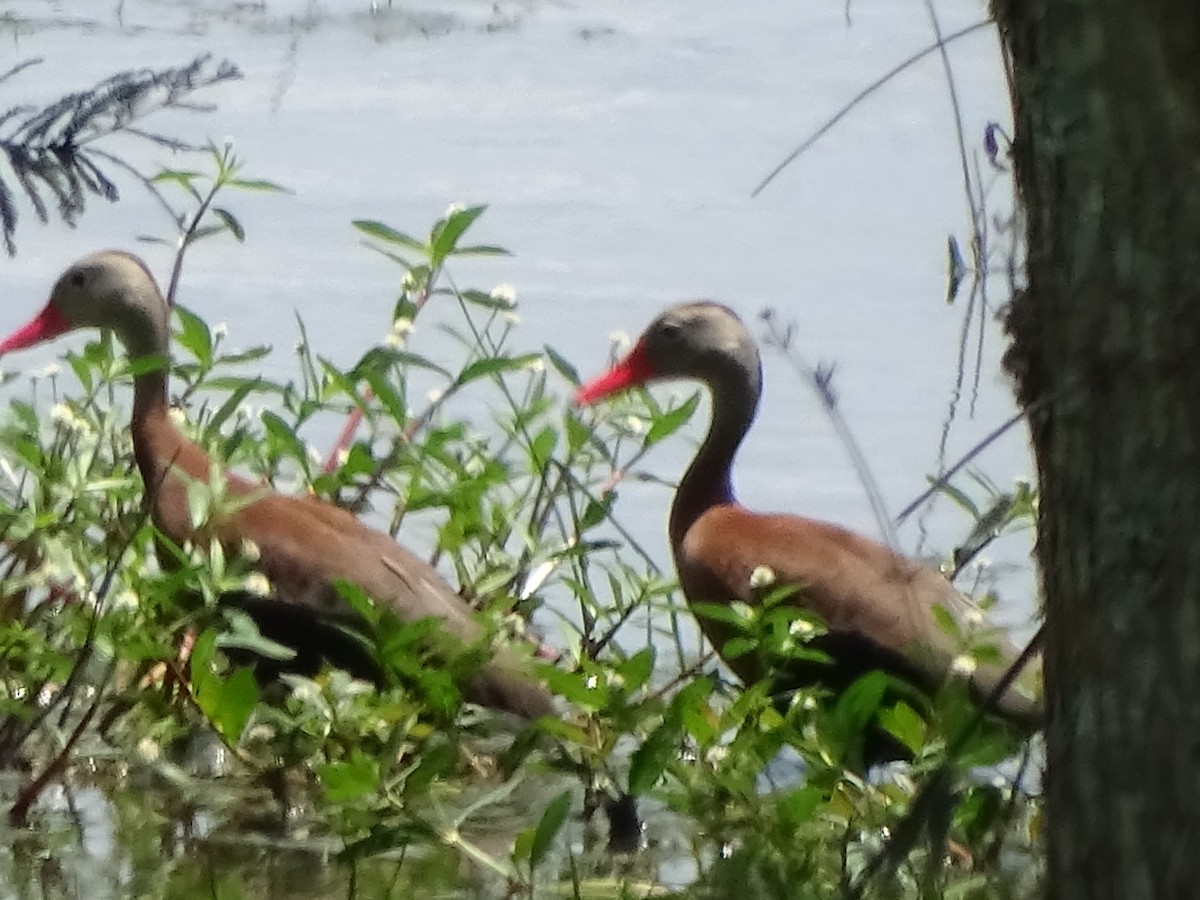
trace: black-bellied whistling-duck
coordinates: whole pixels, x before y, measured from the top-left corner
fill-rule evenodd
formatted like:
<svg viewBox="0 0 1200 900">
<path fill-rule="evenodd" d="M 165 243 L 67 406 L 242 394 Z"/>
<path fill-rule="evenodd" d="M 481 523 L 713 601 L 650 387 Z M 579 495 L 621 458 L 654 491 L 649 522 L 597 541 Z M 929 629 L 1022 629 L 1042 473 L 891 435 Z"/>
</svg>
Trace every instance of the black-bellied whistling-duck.
<svg viewBox="0 0 1200 900">
<path fill-rule="evenodd" d="M 788 676 L 798 683 L 820 683 L 838 692 L 869 671 L 882 670 L 932 693 L 944 682 L 962 648 L 938 626 L 933 609 L 939 605 L 960 622 L 978 613 L 976 607 L 935 570 L 900 556 L 880 543 L 831 524 L 787 514 L 763 514 L 750 511 L 736 502 L 731 483 L 732 461 L 755 416 L 761 390 L 761 363 L 756 344 L 734 311 L 713 302 L 695 302 L 672 307 L 653 321 L 630 352 L 607 373 L 584 385 L 576 394 L 576 403 L 585 405 L 627 388 L 660 379 L 685 378 L 704 383 L 712 396 L 712 420 L 706 439 L 679 484 L 669 516 L 669 536 L 682 590 L 690 603 L 758 602 L 751 575 L 762 566 L 774 576 L 774 584 L 797 586 L 791 601 L 819 615 L 829 632 L 813 643 L 833 661 L 789 669 Z M 1010 687 L 996 711 L 1028 731 L 1040 726 L 1041 710 L 1038 703 Z M 995 687 L 1005 666 L 979 663 L 970 679 L 976 698 Z M 763 676 L 753 653 L 725 659 L 730 668 L 748 684 Z M 700 625 L 720 654 L 731 633 L 717 621 L 701 617 Z M 1004 660 L 1015 660 L 1017 649 L 1007 640 L 993 641 Z M 876 761 L 899 753 L 875 743 Z"/>
<path fill-rule="evenodd" d="M 408 621 L 435 616 L 453 639 L 470 646 L 485 635 L 470 608 L 428 563 L 420 560 L 383 533 L 368 527 L 352 514 L 316 497 L 286 497 L 231 473 L 223 476 L 229 494 L 255 498 L 219 518 L 205 535 L 196 534 L 189 516 L 186 487 L 189 480 L 209 481 L 212 462 L 205 452 L 181 433 L 168 414 L 169 309 L 150 271 L 138 257 L 121 251 L 105 251 L 77 261 L 59 278 L 43 311 L 0 344 L 0 353 L 28 347 L 81 327 L 111 328 L 132 358 L 161 358 L 163 365 L 135 377 L 131 429 L 136 461 L 146 486 L 153 520 L 162 533 L 177 544 L 194 539 L 201 547 L 214 537 L 233 552 L 252 541 L 260 554 L 254 566 L 270 580 L 278 605 L 244 596 L 239 604 L 268 626 L 269 635 L 284 642 L 293 628 L 286 608 L 297 609 L 296 624 L 315 619 L 343 620 L 354 615 L 333 584 L 340 580 L 354 584 Z M 554 713 L 553 697 L 530 673 L 518 657 L 501 648 L 464 689 L 471 701 L 531 718 Z"/>
</svg>

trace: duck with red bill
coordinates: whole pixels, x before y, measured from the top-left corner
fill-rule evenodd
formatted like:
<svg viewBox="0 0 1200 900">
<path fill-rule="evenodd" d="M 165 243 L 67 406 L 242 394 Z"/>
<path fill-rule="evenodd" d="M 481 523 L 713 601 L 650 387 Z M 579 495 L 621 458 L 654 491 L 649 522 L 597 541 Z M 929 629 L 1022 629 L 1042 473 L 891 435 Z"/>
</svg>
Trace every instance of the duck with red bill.
<svg viewBox="0 0 1200 900">
<path fill-rule="evenodd" d="M 734 458 L 755 417 L 763 386 L 758 346 L 735 313 L 727 307 L 703 300 L 670 308 L 651 323 L 630 352 L 609 371 L 579 388 L 574 401 L 585 405 L 630 388 L 660 380 L 687 379 L 706 385 L 713 401 L 709 431 L 678 486 L 669 514 L 668 531 L 680 585 L 690 604 L 760 603 L 764 590 L 792 586 L 788 601 L 821 618 L 828 630 L 811 642 L 828 660 L 790 660 L 767 672 L 758 653 L 724 653 L 729 640 L 740 636 L 728 623 L 701 615 L 700 627 L 729 667 L 747 684 L 769 676 L 786 686 L 819 685 L 838 695 L 870 672 L 883 671 L 892 677 L 888 699 L 918 700 L 939 690 L 950 679 L 965 679 L 972 697 L 979 703 L 995 689 L 1019 651 L 999 629 L 987 629 L 984 642 L 995 648 L 994 659 L 975 659 L 965 654 L 960 638 L 947 633 L 938 622 L 938 608 L 952 616 L 960 633 L 979 638 L 983 612 L 936 570 L 902 556 L 877 541 L 829 523 L 790 514 L 753 512 L 736 501 L 731 476 Z M 1001 696 L 993 712 L 1025 733 L 1039 729 L 1043 715 L 1040 702 L 1012 685 Z M 864 765 L 909 757 L 912 751 L 877 723 L 864 736 L 861 760 Z"/>
</svg>

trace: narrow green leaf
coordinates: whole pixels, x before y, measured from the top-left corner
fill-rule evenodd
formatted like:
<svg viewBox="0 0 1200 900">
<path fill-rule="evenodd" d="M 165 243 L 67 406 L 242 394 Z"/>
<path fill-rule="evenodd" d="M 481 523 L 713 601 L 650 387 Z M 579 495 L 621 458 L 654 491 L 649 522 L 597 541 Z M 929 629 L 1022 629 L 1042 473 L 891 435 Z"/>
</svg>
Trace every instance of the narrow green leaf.
<svg viewBox="0 0 1200 900">
<path fill-rule="evenodd" d="M 261 420 L 268 436 L 268 449 L 273 453 L 297 460 L 304 460 L 308 451 L 298 437 L 292 427 L 276 414 L 267 409 L 261 413 Z"/>
<path fill-rule="evenodd" d="M 564 357 L 549 345 L 543 345 L 544 351 L 552 366 L 565 378 L 573 385 L 577 387 L 581 384 L 580 377 L 576 368 Z"/>
<path fill-rule="evenodd" d="M 257 386 L 257 381 L 248 380 L 235 389 L 216 412 L 211 416 L 205 427 L 205 440 L 211 439 L 218 433 L 220 428 L 228 419 L 245 399 Z"/>
<path fill-rule="evenodd" d="M 643 447 L 647 448 L 672 435 L 692 417 L 699 403 L 699 393 L 694 394 L 680 406 L 674 409 L 666 411 L 654 419 L 644 439 Z"/>
<path fill-rule="evenodd" d="M 294 193 L 291 189 L 269 180 L 259 179 L 231 179 L 226 182 L 228 186 L 251 192 L 284 193 L 289 194 Z"/>
<path fill-rule="evenodd" d="M 529 859 L 532 866 L 536 867 L 543 860 L 561 829 L 570 811 L 571 797 L 569 792 L 564 791 L 549 803 L 537 825 L 529 852 Z"/>
<path fill-rule="evenodd" d="M 748 628 L 751 623 L 745 612 L 746 608 L 743 604 L 735 606 L 723 603 L 694 603 L 689 606 L 694 614 L 700 618 L 733 625 L 742 630 Z"/>
<path fill-rule="evenodd" d="M 558 442 L 558 433 L 553 428 L 546 426 L 536 435 L 530 445 L 529 450 L 532 472 L 536 474 L 545 470 L 552 456 Z"/>
<path fill-rule="evenodd" d="M 426 245 L 419 241 L 381 222 L 373 220 L 354 220 L 352 223 L 354 227 L 367 236 L 389 243 L 401 246 L 424 255 L 429 251 Z"/>
<path fill-rule="evenodd" d="M 239 221 L 231 212 L 226 209 L 218 207 L 213 207 L 212 211 L 215 216 L 220 219 L 225 226 L 239 242 L 244 242 L 245 238 L 245 233 L 243 228 Z"/>
<path fill-rule="evenodd" d="M 376 399 L 383 405 L 392 421 L 402 428 L 407 422 L 407 410 L 404 398 L 396 389 L 384 373 L 376 370 L 368 370 L 364 377 L 370 387 Z"/>
<path fill-rule="evenodd" d="M 638 749 L 632 755 L 629 773 L 629 792 L 635 796 L 642 796 L 654 787 L 667 765 L 676 754 L 679 735 L 677 729 L 664 723 L 651 733 Z"/>
<path fill-rule="evenodd" d="M 482 213 L 486 210 L 486 206 L 481 205 L 454 212 L 432 230 L 430 245 L 430 260 L 434 266 L 439 266 L 449 256 L 455 252 L 459 239 Z"/>
<path fill-rule="evenodd" d="M 464 385 L 481 378 L 500 373 L 529 367 L 541 358 L 539 354 L 534 353 L 513 357 L 499 356 L 477 360 L 462 370 L 457 379 L 458 385 Z"/>
<path fill-rule="evenodd" d="M 207 324 L 203 319 L 186 308 L 178 305 L 174 309 L 180 326 L 175 336 L 177 342 L 204 366 L 209 366 L 212 361 L 212 338 L 210 330 Z"/>
<path fill-rule="evenodd" d="M 462 247 L 455 249 L 455 255 L 460 256 L 512 256 L 511 252 L 505 248 L 493 245 L 473 245 L 475 246 Z"/>
</svg>

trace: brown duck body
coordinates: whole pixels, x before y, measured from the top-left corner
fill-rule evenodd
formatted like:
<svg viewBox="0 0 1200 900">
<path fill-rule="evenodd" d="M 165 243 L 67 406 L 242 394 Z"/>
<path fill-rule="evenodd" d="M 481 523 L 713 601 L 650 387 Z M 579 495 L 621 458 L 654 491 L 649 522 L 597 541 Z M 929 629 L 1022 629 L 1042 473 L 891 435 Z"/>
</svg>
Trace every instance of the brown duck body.
<svg viewBox="0 0 1200 900">
<path fill-rule="evenodd" d="M 953 664 L 963 648 L 939 626 L 934 608 L 941 607 L 970 634 L 982 620 L 979 610 L 937 571 L 903 557 L 878 542 L 834 525 L 794 515 L 753 513 L 735 501 L 731 481 L 732 461 L 756 414 L 761 388 L 760 359 L 753 340 L 732 310 L 709 301 L 674 306 L 653 322 L 623 361 L 579 391 L 577 402 L 588 403 L 628 387 L 663 378 L 691 378 L 706 384 L 712 395 L 712 423 L 703 444 L 680 482 L 670 512 L 669 535 L 681 587 L 689 603 L 758 603 L 762 592 L 753 585 L 755 570 L 768 570 L 773 584 L 797 589 L 788 601 L 820 616 L 829 632 L 813 642 L 831 657 L 831 663 L 796 663 L 780 674 L 798 684 L 823 684 L 838 692 L 872 670 L 883 670 L 932 694 L 953 675 Z M 1018 652 L 1010 640 L 992 630 L 982 640 L 998 649 L 1002 665 L 978 664 L 968 678 L 973 694 L 980 699 L 990 693 Z M 996 711 L 1026 731 L 1040 727 L 1041 704 L 1012 687 L 1003 694 Z M 753 654 L 724 657 L 731 669 L 748 684 L 765 676 Z M 733 633 L 723 623 L 701 615 L 700 626 L 720 654 Z"/>
<path fill-rule="evenodd" d="M 210 482 L 214 462 L 176 427 L 169 415 L 166 361 L 169 349 L 168 308 L 144 263 L 130 254 L 110 250 L 77 262 L 59 279 L 44 314 L 0 345 L 0 352 L 31 345 L 78 326 L 111 327 L 133 357 L 162 357 L 165 367 L 136 377 L 131 428 L 136 460 L 146 486 L 154 523 L 175 544 L 216 538 L 233 554 L 249 541 L 257 547 L 255 566 L 273 585 L 275 608 L 256 601 L 254 607 L 266 610 L 276 635 L 304 629 L 307 623 L 350 621 L 356 617 L 334 587 L 339 580 L 352 583 L 408 621 L 434 617 L 441 620 L 444 631 L 460 644 L 474 644 L 485 637 L 470 608 L 428 563 L 414 556 L 387 535 L 365 525 L 352 514 L 316 497 L 286 497 L 231 473 L 220 475 L 229 494 L 247 498 L 212 524 L 212 534 L 197 535 L 190 520 L 186 486 L 191 481 Z M 554 713 L 553 696 L 527 672 L 524 660 L 501 648 L 465 688 L 471 701 L 531 718 Z M 290 621 L 286 609 L 308 614 Z"/>
<path fill-rule="evenodd" d="M 799 683 L 822 683 L 838 691 L 874 669 L 888 672 L 933 693 L 950 677 L 952 664 L 963 648 L 938 626 L 933 607 L 941 606 L 961 626 L 981 612 L 939 573 L 896 554 L 883 545 L 835 525 L 784 514 L 756 514 L 733 502 L 709 508 L 686 529 L 674 550 L 681 586 L 690 601 L 726 602 L 738 600 L 755 605 L 761 592 L 750 587 L 754 570 L 765 566 L 778 584 L 797 587 L 796 603 L 819 616 L 830 632 L 813 642 L 832 656 L 835 666 L 794 666 L 788 674 Z M 1038 702 L 1012 689 L 1000 698 L 997 712 L 1030 731 L 1040 727 L 1042 713 Z M 969 676 L 973 695 L 980 701 L 996 686 L 1007 667 L 980 663 Z M 750 684 L 768 674 L 758 670 L 755 658 L 749 654 L 726 661 L 740 679 Z M 1019 652 L 1009 639 L 993 629 L 980 636 L 981 642 L 995 646 L 1002 658 L 1011 662 Z M 716 621 L 702 619 L 702 626 L 717 648 L 731 637 Z"/>
</svg>

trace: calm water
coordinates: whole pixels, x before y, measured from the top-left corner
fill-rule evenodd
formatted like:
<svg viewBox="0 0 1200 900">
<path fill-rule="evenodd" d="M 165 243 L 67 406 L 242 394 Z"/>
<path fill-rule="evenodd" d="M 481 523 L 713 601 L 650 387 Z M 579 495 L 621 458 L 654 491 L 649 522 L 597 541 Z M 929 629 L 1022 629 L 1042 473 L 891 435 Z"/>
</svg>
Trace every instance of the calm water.
<svg viewBox="0 0 1200 900">
<path fill-rule="evenodd" d="M 349 220 L 375 217 L 412 233 L 424 230 L 452 201 L 491 204 L 476 237 L 508 247 L 515 257 L 455 268 L 460 284 L 512 283 L 519 291 L 523 343 L 551 343 L 588 373 L 604 366 L 612 331 L 638 332 L 657 311 L 676 300 L 708 295 L 752 317 L 768 305 L 799 324 L 799 347 L 809 359 L 836 362 L 840 401 L 894 513 L 925 487 L 952 396 L 964 308 L 944 303 L 947 235 L 966 239 L 968 222 L 944 71 L 934 56 L 898 78 L 841 123 L 755 200 L 750 190 L 779 160 L 867 83 L 930 41 L 930 26 L 921 3 L 884 0 L 850 5 L 812 0 L 518 2 L 462 0 L 371 11 L 368 2 L 17 2 L 0 4 L 5 67 L 41 55 L 46 63 L 4 84 L 6 104 L 49 99 L 125 68 L 177 65 L 206 50 L 238 63 L 247 77 L 202 95 L 218 107 L 211 115 L 160 115 L 148 125 L 197 140 L 233 138 L 249 174 L 292 187 L 296 196 L 232 197 L 249 239 L 206 243 L 189 260 L 180 301 L 230 327 L 231 344 L 274 343 L 273 375 L 290 376 L 294 310 L 303 315 L 320 353 L 348 363 L 386 327 L 396 276 L 394 267 L 360 247 Z M 818 405 L 781 358 L 768 353 L 763 413 L 741 456 L 736 482 L 747 505 L 796 511 L 877 533 L 853 468 Z M 93 204 L 77 230 L 40 225 L 24 210 L 17 259 L 5 260 L 0 332 L 29 316 L 67 261 L 103 246 L 136 247 L 138 234 L 170 234 L 171 224 L 148 195 L 127 181 L 119 206 Z M 968 137 L 977 148 L 987 121 L 1008 118 L 997 40 L 985 30 L 951 49 Z M 1014 404 L 999 368 L 1000 330 L 988 323 L 975 419 L 959 414 L 949 441 L 951 459 L 1012 413 Z M 1028 541 L 1016 537 L 990 555 L 1005 562 L 1003 620 L 1023 624 L 1032 610 Z M 622 499 L 647 514 L 629 523 L 669 567 L 664 530 L 668 493 L 660 487 L 629 484 Z M 1023 431 L 992 446 L 979 465 L 1001 487 L 1032 471 Z M 969 528 L 964 516 L 942 506 L 929 519 L 928 549 L 942 551 Z M 677 439 L 655 451 L 651 468 L 671 477 L 686 463 L 690 443 Z M 983 18 L 986 4 L 973 0 L 941 8 L 946 32 Z M 171 260 L 160 247 L 139 249 L 162 278 Z M 172 162 L 165 150 L 133 152 L 150 170 Z M 34 369 L 57 351 L 44 349 L 8 363 Z M 915 550 L 919 532 L 911 524 L 900 532 L 905 549 Z"/>
</svg>

